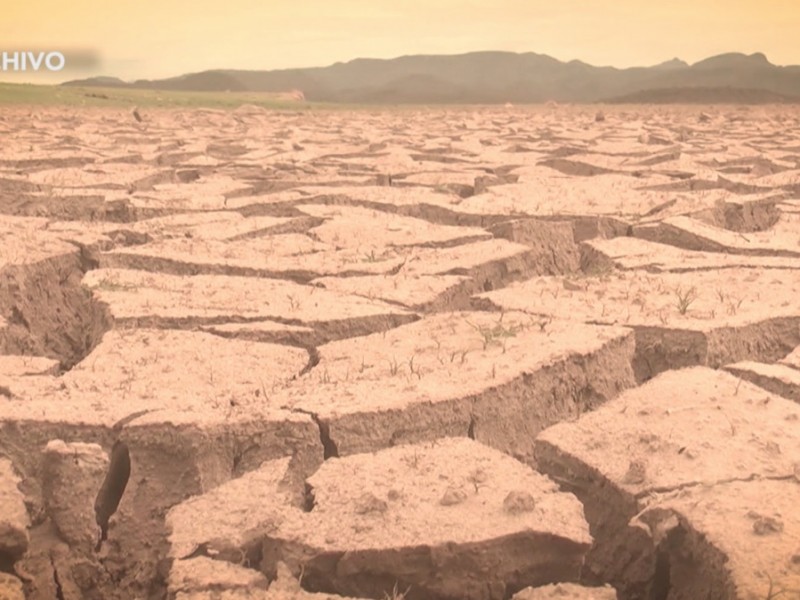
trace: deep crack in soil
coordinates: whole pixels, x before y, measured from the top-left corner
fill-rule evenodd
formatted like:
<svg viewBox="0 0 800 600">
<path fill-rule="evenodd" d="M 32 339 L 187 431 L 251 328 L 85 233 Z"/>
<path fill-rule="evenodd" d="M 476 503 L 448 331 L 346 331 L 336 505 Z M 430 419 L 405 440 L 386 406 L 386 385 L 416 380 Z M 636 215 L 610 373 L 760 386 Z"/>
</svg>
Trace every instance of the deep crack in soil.
<svg viewBox="0 0 800 600">
<path fill-rule="evenodd" d="M 58 360 L 62 371 L 68 370 L 88 355 L 112 326 L 112 319 L 107 306 L 95 299 L 91 292 L 80 282 L 88 270 L 95 267 L 81 249 L 75 252 L 56 256 L 30 264 L 4 266 L 0 271 L 0 314 L 9 324 L 0 333 L 0 354 L 16 354 L 32 356 L 44 356 Z"/>
</svg>

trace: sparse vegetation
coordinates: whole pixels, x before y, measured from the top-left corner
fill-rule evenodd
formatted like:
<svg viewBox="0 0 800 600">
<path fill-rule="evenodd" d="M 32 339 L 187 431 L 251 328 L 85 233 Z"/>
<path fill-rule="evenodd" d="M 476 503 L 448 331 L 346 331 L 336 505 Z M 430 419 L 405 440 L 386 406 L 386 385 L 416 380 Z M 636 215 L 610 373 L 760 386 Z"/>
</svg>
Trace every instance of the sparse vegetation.
<svg viewBox="0 0 800 600">
<path fill-rule="evenodd" d="M 320 383 L 327 384 L 331 383 L 332 381 L 331 377 L 327 369 L 326 370 L 325 368 L 320 376 Z"/>
<path fill-rule="evenodd" d="M 135 284 L 127 284 L 118 282 L 109 277 L 105 277 L 92 285 L 88 286 L 90 289 L 103 291 L 116 292 L 137 290 L 139 286 Z"/>
<path fill-rule="evenodd" d="M 415 356 L 413 356 L 408 360 L 409 370 L 411 375 L 416 375 L 420 380 L 422 377 L 422 373 L 418 364 L 415 368 L 414 361 Z"/>
<path fill-rule="evenodd" d="M 390 370 L 390 374 L 393 376 L 397 375 L 399 370 L 399 364 L 396 358 L 392 356 L 392 358 L 389 362 Z"/>
<path fill-rule="evenodd" d="M 374 249 L 372 249 L 369 253 L 364 255 L 362 262 L 373 263 L 379 262 L 381 259 L 381 257 L 377 256 Z"/>
<path fill-rule="evenodd" d="M 490 345 L 497 344 L 499 340 L 511 337 L 515 337 L 524 327 L 520 325 L 503 326 L 502 319 L 493 327 L 476 325 L 467 320 L 467 324 L 474 329 L 481 335 L 483 342 L 483 349 L 486 350 Z"/>
<path fill-rule="evenodd" d="M 384 592 L 384 600 L 405 600 L 408 593 L 411 589 L 411 585 L 403 592 L 399 591 L 398 583 L 395 583 L 391 592 L 390 593 Z"/>
<path fill-rule="evenodd" d="M 676 303 L 676 307 L 681 315 L 685 315 L 692 304 L 697 300 L 698 296 L 697 289 L 693 286 L 685 290 L 680 286 L 675 289 Z"/>
</svg>

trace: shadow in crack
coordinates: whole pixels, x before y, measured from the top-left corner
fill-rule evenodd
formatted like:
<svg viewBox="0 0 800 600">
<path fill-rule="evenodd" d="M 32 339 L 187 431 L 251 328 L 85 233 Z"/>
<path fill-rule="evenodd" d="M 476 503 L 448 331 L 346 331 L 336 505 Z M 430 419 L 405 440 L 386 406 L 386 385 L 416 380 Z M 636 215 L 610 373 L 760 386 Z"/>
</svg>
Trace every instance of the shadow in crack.
<svg viewBox="0 0 800 600">
<path fill-rule="evenodd" d="M 111 454 L 109 468 L 95 501 L 95 509 L 96 521 L 101 529 L 101 535 L 95 550 L 100 551 L 102 544 L 107 538 L 110 518 L 116 512 L 128 482 L 130 475 L 131 466 L 129 449 L 124 442 L 118 441 L 113 446 Z"/>
</svg>

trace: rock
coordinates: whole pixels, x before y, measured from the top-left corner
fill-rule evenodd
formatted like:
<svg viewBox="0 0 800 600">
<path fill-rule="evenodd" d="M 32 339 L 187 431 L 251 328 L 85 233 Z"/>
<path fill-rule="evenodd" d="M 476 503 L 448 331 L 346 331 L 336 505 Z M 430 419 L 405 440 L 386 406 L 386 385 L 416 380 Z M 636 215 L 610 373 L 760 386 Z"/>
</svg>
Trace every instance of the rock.
<svg viewBox="0 0 800 600">
<path fill-rule="evenodd" d="M 52 440 L 45 446 L 43 460 L 43 482 L 42 487 L 45 510 L 52 521 L 61 538 L 76 552 L 86 555 L 92 554 L 100 538 L 100 530 L 96 520 L 95 501 L 108 471 L 109 458 L 98 444 L 76 443 L 67 443 L 61 440 Z"/>
<path fill-rule="evenodd" d="M 290 569 L 282 562 L 278 562 L 276 566 L 277 577 L 270 585 L 264 600 L 347 600 L 346 598 L 336 595 L 321 593 L 314 593 L 308 592 L 302 589 L 299 582 L 293 575 Z M 403 600 L 402 595 L 394 597 L 398 600 Z"/>
<path fill-rule="evenodd" d="M 381 186 L 391 186 L 393 182 L 391 174 L 378 174 L 376 177 L 376 185 Z"/>
<path fill-rule="evenodd" d="M 182 170 L 177 170 L 175 174 L 178 180 L 182 183 L 186 183 L 198 180 L 200 177 L 200 172 L 196 169 L 180 169 Z"/>
<path fill-rule="evenodd" d="M 575 584 L 569 584 L 559 583 L 535 588 L 527 588 L 519 592 L 512 597 L 512 600 L 617 600 L 617 593 L 611 586 L 597 587 L 586 587 Z"/>
<path fill-rule="evenodd" d="M 0 600 L 25 600 L 25 596 L 22 581 L 11 574 L 0 572 Z"/>
<path fill-rule="evenodd" d="M 175 561 L 170 572 L 168 585 L 170 592 L 178 595 L 219 590 L 253 593 L 266 591 L 268 584 L 266 577 L 257 570 L 238 565 L 222 560 L 215 560 L 209 557 L 199 556 L 191 559 Z"/>
<path fill-rule="evenodd" d="M 8 560 L 12 563 L 19 559 L 28 549 L 29 541 L 28 529 L 30 525 L 29 516 L 24 501 L 24 497 L 18 487 L 20 480 L 16 474 L 10 461 L 6 459 L 0 458 L 0 565 Z"/>
</svg>

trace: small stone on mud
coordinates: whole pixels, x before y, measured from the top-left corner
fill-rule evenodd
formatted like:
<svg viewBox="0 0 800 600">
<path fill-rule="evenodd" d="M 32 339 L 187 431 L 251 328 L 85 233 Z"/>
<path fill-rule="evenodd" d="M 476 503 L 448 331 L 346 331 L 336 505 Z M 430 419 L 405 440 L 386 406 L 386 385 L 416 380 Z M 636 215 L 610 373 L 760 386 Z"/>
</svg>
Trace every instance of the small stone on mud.
<svg viewBox="0 0 800 600">
<path fill-rule="evenodd" d="M 384 501 L 376 497 L 374 494 L 367 492 L 362 495 L 356 502 L 355 512 L 362 515 L 372 513 L 385 513 L 388 509 L 388 504 Z"/>
<path fill-rule="evenodd" d="M 503 502 L 504 511 L 511 514 L 517 514 L 534 511 L 535 507 L 535 502 L 533 497 L 530 493 L 518 490 L 510 491 Z"/>
<path fill-rule="evenodd" d="M 646 465 L 644 461 L 637 459 L 630 462 L 628 470 L 623 478 L 623 483 L 632 484 L 642 484 L 646 479 Z"/>
<path fill-rule="evenodd" d="M 564 279 L 563 284 L 563 288 L 569 291 L 585 291 L 585 286 L 573 282 L 568 279 Z"/>
<path fill-rule="evenodd" d="M 759 515 L 748 515 L 751 516 L 756 516 L 755 520 L 753 524 L 753 531 L 755 534 L 760 536 L 767 535 L 774 533 L 779 533 L 783 531 L 784 527 L 783 522 L 772 517 L 768 517 Z"/>
<path fill-rule="evenodd" d="M 454 487 L 449 487 L 440 500 L 440 505 L 445 506 L 451 506 L 460 504 L 466 500 L 468 494 L 463 489 Z"/>
</svg>

